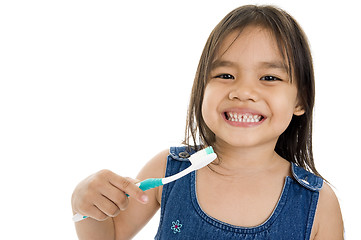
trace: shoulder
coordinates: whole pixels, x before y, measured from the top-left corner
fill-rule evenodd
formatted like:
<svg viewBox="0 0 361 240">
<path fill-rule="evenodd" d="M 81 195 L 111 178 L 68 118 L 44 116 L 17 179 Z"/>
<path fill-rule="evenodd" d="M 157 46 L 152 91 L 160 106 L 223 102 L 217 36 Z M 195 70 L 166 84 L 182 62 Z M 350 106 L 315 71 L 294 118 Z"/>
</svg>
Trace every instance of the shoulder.
<svg viewBox="0 0 361 240">
<path fill-rule="evenodd" d="M 189 166 L 189 157 L 196 152 L 196 148 L 184 146 L 177 147 L 171 147 L 162 151 L 157 154 L 151 159 L 149 160 L 138 174 L 137 179 L 141 181 L 150 178 L 164 178 L 166 174 L 171 175 L 177 173 L 184 168 Z M 147 191 L 151 196 L 155 198 L 159 205 L 161 201 L 163 187 L 161 185 L 160 187 L 153 189 Z"/>
<path fill-rule="evenodd" d="M 161 178 L 165 176 L 165 172 L 168 160 L 176 160 L 176 162 L 189 162 L 188 158 L 197 151 L 193 148 L 189 148 L 186 146 L 180 146 L 178 147 L 171 147 L 162 151 L 157 154 L 145 165 L 140 173 L 141 176 L 145 176 L 146 178 L 153 177 Z M 142 180 L 144 179 L 139 179 Z"/>
<path fill-rule="evenodd" d="M 168 162 L 172 162 L 179 163 L 189 162 L 189 157 L 196 152 L 194 148 L 189 148 L 186 146 L 182 146 L 178 147 L 171 147 L 156 154 L 153 158 L 149 160 L 140 172 L 137 178 L 140 180 L 143 180 L 147 178 L 161 178 L 165 177 L 165 174 Z"/>
<path fill-rule="evenodd" d="M 331 240 L 334 239 L 336 240 L 343 239 L 343 230 L 344 232 L 342 216 L 339 203 L 336 195 L 330 186 L 326 182 L 322 188 L 319 192 L 319 199 L 317 208 L 313 227 L 314 229 L 314 240 L 321 239 L 327 239 Z"/>
<path fill-rule="evenodd" d="M 319 197 L 310 239 L 318 240 L 323 239 L 334 240 L 338 240 L 343 239 L 343 230 L 344 232 L 342 216 L 339 203 L 336 195 L 330 186 L 321 178 L 317 176 L 294 164 L 292 164 L 292 172 L 293 176 L 298 183 L 307 189 L 313 191 L 319 192 Z"/>
<path fill-rule="evenodd" d="M 149 160 L 143 168 L 139 174 L 142 178 L 144 176 L 145 178 L 154 177 L 152 178 L 159 177 L 164 177 L 164 172 L 168 154 L 169 156 L 169 149 L 166 149 L 161 151 Z"/>
<path fill-rule="evenodd" d="M 148 178 L 162 178 L 164 177 L 167 160 L 167 156 L 169 155 L 169 149 L 165 149 L 167 150 L 163 150 L 157 154 L 146 163 L 139 173 L 137 177 L 140 180 L 144 180 Z"/>
</svg>

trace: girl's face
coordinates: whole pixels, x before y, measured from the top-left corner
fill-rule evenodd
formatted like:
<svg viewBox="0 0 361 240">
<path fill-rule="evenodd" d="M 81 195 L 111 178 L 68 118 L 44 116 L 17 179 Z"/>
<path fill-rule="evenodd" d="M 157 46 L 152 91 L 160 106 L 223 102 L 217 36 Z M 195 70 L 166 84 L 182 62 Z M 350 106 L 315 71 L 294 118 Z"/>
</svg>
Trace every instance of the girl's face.
<svg viewBox="0 0 361 240">
<path fill-rule="evenodd" d="M 305 111 L 298 105 L 297 96 L 297 88 L 295 82 L 291 83 L 287 71 L 287 67 L 278 48 L 276 40 L 268 30 L 262 27 L 250 26 L 244 29 L 238 37 L 239 31 L 235 31 L 225 38 L 213 62 L 209 80 L 205 90 L 202 108 L 202 115 L 206 124 L 216 136 L 216 144 L 225 144 L 236 147 L 254 147 L 269 144 L 274 147 L 278 138 L 288 127 L 293 115 L 302 115 Z"/>
</svg>

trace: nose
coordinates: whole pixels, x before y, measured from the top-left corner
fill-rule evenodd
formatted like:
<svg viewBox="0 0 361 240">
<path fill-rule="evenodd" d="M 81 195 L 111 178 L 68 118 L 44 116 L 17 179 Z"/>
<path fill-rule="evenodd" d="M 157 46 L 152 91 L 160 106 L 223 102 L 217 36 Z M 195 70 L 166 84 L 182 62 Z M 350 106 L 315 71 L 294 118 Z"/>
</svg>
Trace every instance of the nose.
<svg viewBox="0 0 361 240">
<path fill-rule="evenodd" d="M 259 98 L 259 96 L 257 88 L 255 83 L 251 80 L 243 80 L 239 79 L 234 82 L 229 92 L 229 99 L 232 100 L 247 101 L 251 101 L 256 102 Z"/>
</svg>

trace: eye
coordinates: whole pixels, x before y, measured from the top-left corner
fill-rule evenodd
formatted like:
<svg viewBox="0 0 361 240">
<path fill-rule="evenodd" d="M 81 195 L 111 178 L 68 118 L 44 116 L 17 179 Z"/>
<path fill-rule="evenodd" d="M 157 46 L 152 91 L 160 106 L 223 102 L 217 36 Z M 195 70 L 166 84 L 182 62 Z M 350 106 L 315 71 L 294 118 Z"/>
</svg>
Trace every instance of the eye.
<svg viewBox="0 0 361 240">
<path fill-rule="evenodd" d="M 261 80 L 268 81 L 279 81 L 283 80 L 277 77 L 273 76 L 268 75 L 270 76 L 265 76 L 261 77 L 260 81 Z"/>
<path fill-rule="evenodd" d="M 228 79 L 235 79 L 233 75 L 229 74 L 221 74 L 219 75 L 218 75 L 214 78 Z"/>
</svg>

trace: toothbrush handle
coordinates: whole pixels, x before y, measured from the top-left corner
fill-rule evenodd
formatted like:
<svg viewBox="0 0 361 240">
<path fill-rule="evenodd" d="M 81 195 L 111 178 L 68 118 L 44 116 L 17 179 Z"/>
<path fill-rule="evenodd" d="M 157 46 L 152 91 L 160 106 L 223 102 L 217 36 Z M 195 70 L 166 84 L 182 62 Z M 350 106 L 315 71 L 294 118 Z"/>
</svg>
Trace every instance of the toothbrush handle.
<svg viewBox="0 0 361 240">
<path fill-rule="evenodd" d="M 149 178 L 151 179 L 147 179 L 136 184 L 140 189 L 144 191 L 161 186 L 163 185 L 162 178 Z"/>
<path fill-rule="evenodd" d="M 78 222 L 87 218 L 89 217 L 82 215 L 78 213 L 77 213 L 73 216 L 72 220 L 75 222 Z"/>
<path fill-rule="evenodd" d="M 148 179 L 147 179 L 137 183 L 136 185 L 142 190 L 144 191 L 161 186 L 163 185 L 162 178 L 150 178 Z M 127 197 L 130 197 L 128 196 L 130 195 L 126 194 Z"/>
<path fill-rule="evenodd" d="M 151 179 L 147 179 L 136 184 L 140 189 L 144 191 L 161 186 L 163 185 L 162 178 L 149 178 Z M 84 216 L 78 213 L 76 213 L 73 217 L 73 221 L 76 222 L 78 222 L 87 218 L 89 217 L 85 216 Z M 128 193 L 127 195 L 126 193 L 127 197 L 129 197 Z"/>
</svg>

